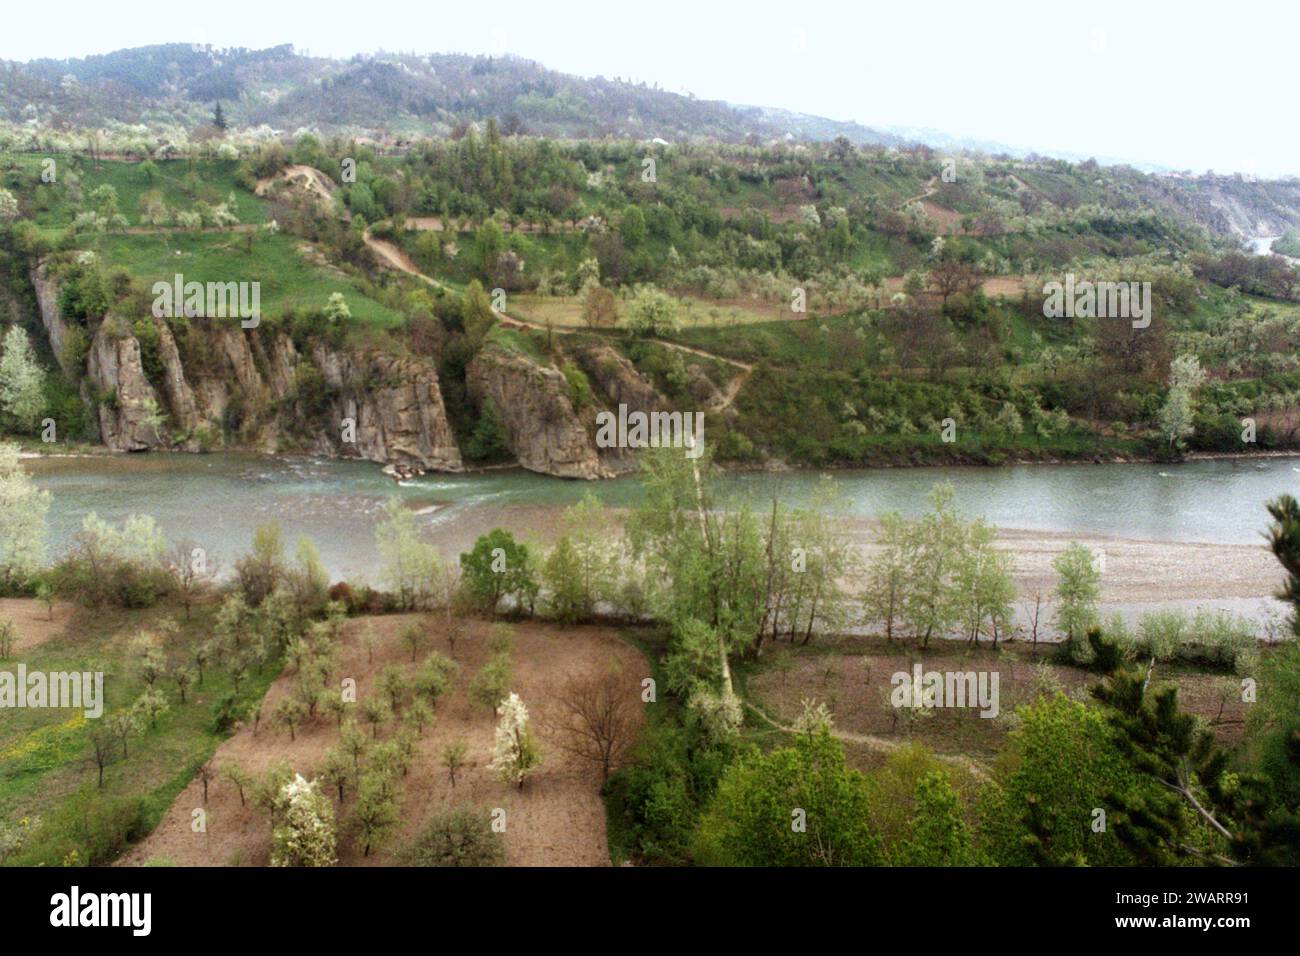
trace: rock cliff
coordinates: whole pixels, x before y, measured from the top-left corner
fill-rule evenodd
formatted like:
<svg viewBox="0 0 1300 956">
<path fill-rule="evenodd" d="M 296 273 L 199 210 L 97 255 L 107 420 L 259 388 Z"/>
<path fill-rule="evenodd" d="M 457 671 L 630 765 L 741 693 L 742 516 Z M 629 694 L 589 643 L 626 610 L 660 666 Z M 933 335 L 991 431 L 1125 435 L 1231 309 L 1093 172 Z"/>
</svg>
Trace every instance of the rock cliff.
<svg viewBox="0 0 1300 956">
<path fill-rule="evenodd" d="M 601 461 L 586 423 L 581 420 L 570 398 L 568 383 L 563 373 L 554 367 L 540 365 L 524 355 L 489 343 L 476 356 L 467 370 L 467 388 L 471 397 L 480 404 L 490 398 L 500 414 L 506 435 L 507 446 L 523 468 L 542 473 L 562 477 L 589 479 L 611 477 L 614 472 Z"/>
<path fill-rule="evenodd" d="M 444 405 L 435 367 L 424 359 L 394 355 L 375 349 L 335 349 L 319 343 L 303 356 L 288 335 L 215 322 L 203 332 L 203 356 L 187 360 L 167 322 L 153 319 L 157 334 L 155 375 L 146 374 L 141 344 L 126 321 L 111 316 L 92 324 L 84 368 L 64 368 L 67 375 L 79 380 L 100 441 L 113 450 L 138 451 L 159 448 L 193 451 L 223 445 L 254 447 L 267 452 L 302 451 L 341 457 L 356 457 L 413 471 L 457 471 L 463 464 Z M 62 364 L 71 360 L 65 347 L 73 325 L 60 313 L 58 282 L 41 263 L 31 273 L 44 328 Z M 304 380 L 318 384 L 308 396 L 300 386 Z"/>
</svg>

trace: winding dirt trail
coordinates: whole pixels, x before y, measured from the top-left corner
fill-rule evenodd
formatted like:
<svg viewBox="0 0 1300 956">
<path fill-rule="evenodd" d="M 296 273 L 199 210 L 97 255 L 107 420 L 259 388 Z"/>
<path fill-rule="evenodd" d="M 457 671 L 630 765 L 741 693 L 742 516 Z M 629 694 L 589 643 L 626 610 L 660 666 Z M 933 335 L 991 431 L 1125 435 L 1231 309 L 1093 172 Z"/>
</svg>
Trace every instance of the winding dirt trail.
<svg viewBox="0 0 1300 956">
<path fill-rule="evenodd" d="M 844 742 L 867 747 L 882 753 L 890 753 L 899 749 L 909 742 L 840 730 L 832 727 L 831 735 Z M 945 754 L 936 752 L 932 755 L 939 760 L 959 768 L 984 783 L 992 782 L 992 778 L 983 764 L 973 758 L 963 755 Z M 745 706 L 773 728 L 789 733 L 799 733 L 796 728 L 780 724 L 760 708 L 746 700 Z"/>
</svg>

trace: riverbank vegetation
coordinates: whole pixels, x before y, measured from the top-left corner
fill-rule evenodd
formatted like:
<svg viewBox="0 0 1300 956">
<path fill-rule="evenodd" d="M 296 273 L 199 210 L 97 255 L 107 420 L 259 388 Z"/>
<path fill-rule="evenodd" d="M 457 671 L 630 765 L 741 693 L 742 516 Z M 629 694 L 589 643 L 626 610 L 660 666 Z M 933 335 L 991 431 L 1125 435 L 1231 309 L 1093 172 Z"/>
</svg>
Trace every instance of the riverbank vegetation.
<svg viewBox="0 0 1300 956">
<path fill-rule="evenodd" d="M 0 736 L 0 852 L 8 863 L 83 864 L 113 860 L 321 865 L 334 862 L 489 863 L 544 861 L 554 799 L 579 802 L 588 827 L 573 853 L 642 863 L 752 865 L 1294 864 L 1300 770 L 1294 751 L 1297 647 L 1294 630 L 1267 643 L 1228 615 L 1152 614 L 1133 627 L 1099 618 L 1097 558 L 1079 544 L 1059 555 L 1050 607 L 1031 635 L 1011 623 L 1010 555 L 993 546 L 991 527 L 964 519 L 941 484 L 922 517 L 881 516 L 877 555 L 863 568 L 835 518 L 831 485 L 816 509 L 716 500 L 712 464 L 667 449 L 643 459 L 645 496 L 615 537 L 606 511 L 591 499 L 571 509 L 549 549 L 495 528 L 453 562 L 424 539 L 414 513 L 392 503 L 375 528 L 386 568 L 378 585 L 328 581 L 310 540 L 287 542 L 271 523 L 223 578 L 196 542 L 166 542 L 145 515 L 114 526 L 88 515 L 71 551 L 49 565 L 42 552 L 43 501 L 14 462 L 0 477 L 0 494 L 28 519 L 4 524 L 0 558 L 10 591 L 27 594 L 0 650 L 30 670 L 104 672 L 104 713 L 94 718 L 47 709 L 16 710 Z M 1286 575 L 1286 600 L 1300 604 L 1300 511 L 1287 495 L 1272 504 L 1272 548 Z M 70 623 L 35 642 L 29 621 L 59 612 Z M 944 698 L 969 673 L 971 699 Z M 514 818 L 499 844 L 494 806 Z"/>
</svg>

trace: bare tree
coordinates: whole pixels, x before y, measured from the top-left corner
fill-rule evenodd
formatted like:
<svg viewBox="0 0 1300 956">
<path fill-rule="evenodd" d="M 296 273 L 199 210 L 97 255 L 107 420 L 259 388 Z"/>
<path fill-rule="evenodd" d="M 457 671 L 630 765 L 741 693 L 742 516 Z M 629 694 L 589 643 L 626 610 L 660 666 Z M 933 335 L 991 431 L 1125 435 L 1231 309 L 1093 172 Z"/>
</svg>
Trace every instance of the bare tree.
<svg viewBox="0 0 1300 956">
<path fill-rule="evenodd" d="M 168 570 L 176 586 L 178 596 L 185 609 L 185 617 L 189 619 L 192 605 L 203 593 L 208 583 L 214 579 L 216 570 L 215 561 L 207 556 L 205 551 L 192 540 L 178 541 L 172 547 L 168 556 Z"/>
<path fill-rule="evenodd" d="M 91 752 L 91 760 L 98 769 L 98 788 L 103 789 L 104 771 L 107 765 L 115 760 L 118 749 L 118 736 L 116 730 L 110 723 L 97 724 L 90 734 Z"/>
<path fill-rule="evenodd" d="M 619 670 L 610 668 L 602 672 L 574 677 L 566 685 L 560 697 L 562 714 L 555 727 L 557 745 L 562 749 L 599 768 L 602 775 L 602 792 L 612 772 L 624 761 L 635 742 L 640 722 L 639 701 L 635 688 Z"/>
<path fill-rule="evenodd" d="M 199 765 L 196 769 L 196 774 L 203 786 L 203 805 L 207 806 L 209 785 L 217 776 L 218 770 L 210 760 Z"/>
</svg>

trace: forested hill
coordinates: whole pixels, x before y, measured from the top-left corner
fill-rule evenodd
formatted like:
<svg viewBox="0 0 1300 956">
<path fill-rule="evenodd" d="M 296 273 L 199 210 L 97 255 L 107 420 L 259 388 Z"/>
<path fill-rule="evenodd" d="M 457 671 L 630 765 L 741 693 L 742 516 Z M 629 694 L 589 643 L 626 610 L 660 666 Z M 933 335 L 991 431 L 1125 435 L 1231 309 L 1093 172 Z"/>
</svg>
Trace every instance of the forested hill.
<svg viewBox="0 0 1300 956">
<path fill-rule="evenodd" d="M 461 124 L 498 116 L 508 130 L 562 138 L 592 137 L 741 140 L 784 137 L 829 140 L 842 135 L 859 144 L 901 144 L 902 138 L 857 125 L 801 114 L 733 106 L 617 79 L 573 77 L 520 58 L 458 55 L 376 55 L 337 60 L 301 55 L 290 44 L 261 50 L 218 50 L 205 45 L 169 44 L 129 49 L 85 58 L 0 64 L 0 119 L 55 125 L 98 126 L 113 122 L 196 126 L 210 123 L 217 100 L 231 126 L 267 126 L 288 132 L 307 127 L 323 133 L 445 135 Z"/>
</svg>

